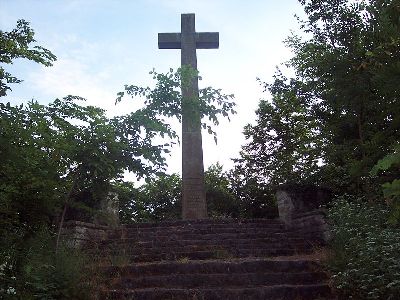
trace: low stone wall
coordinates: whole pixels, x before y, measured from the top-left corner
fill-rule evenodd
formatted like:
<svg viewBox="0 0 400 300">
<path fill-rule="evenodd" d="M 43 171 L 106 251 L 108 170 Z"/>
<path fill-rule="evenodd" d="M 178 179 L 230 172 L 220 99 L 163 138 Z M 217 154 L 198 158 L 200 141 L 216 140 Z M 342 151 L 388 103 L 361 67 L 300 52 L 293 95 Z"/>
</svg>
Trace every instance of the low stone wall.
<svg viewBox="0 0 400 300">
<path fill-rule="evenodd" d="M 326 220 L 326 214 L 324 209 L 317 210 L 319 209 L 305 213 L 293 215 L 289 227 L 300 235 L 310 240 L 318 242 L 326 243 L 330 240 L 331 236 L 330 228 Z"/>
<path fill-rule="evenodd" d="M 287 227 L 296 232 L 301 236 L 313 241 L 325 243 L 329 240 L 331 236 L 329 226 L 326 220 L 326 211 L 320 207 L 329 202 L 331 198 L 331 194 L 329 190 L 315 186 L 305 185 L 282 185 L 276 190 L 276 195 L 279 213 L 279 218 L 284 222 Z"/>
<path fill-rule="evenodd" d="M 99 225 L 78 221 L 67 221 L 64 225 L 62 231 L 62 236 L 64 241 L 70 246 L 77 248 L 83 248 L 102 241 L 107 239 L 110 228 L 109 226 Z"/>
</svg>

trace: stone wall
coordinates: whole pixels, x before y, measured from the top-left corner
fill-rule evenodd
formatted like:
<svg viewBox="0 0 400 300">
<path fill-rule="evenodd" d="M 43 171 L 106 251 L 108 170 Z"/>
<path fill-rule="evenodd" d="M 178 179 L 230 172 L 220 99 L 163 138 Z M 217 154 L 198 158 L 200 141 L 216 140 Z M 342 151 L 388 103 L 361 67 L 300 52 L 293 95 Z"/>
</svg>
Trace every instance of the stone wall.
<svg viewBox="0 0 400 300">
<path fill-rule="evenodd" d="M 78 221 L 68 221 L 64 223 L 62 231 L 62 237 L 65 242 L 70 246 L 77 248 L 84 248 L 107 239 L 110 228 L 111 227 Z"/>
<path fill-rule="evenodd" d="M 326 220 L 326 212 L 322 207 L 331 200 L 331 192 L 327 189 L 309 185 L 282 185 L 276 190 L 276 195 L 279 213 L 279 218 L 284 222 L 286 226 L 300 235 L 317 242 L 326 243 L 330 238 L 330 233 L 329 226 Z"/>
<path fill-rule="evenodd" d="M 78 248 L 83 248 L 87 246 L 92 246 L 94 244 L 106 239 L 109 231 L 111 228 L 115 228 L 119 226 L 119 201 L 117 193 L 110 192 L 105 198 L 100 201 L 94 215 L 80 215 L 78 211 L 73 209 L 69 208 L 70 214 L 65 222 L 62 229 L 62 238 L 70 246 Z M 78 215 L 78 219 L 67 219 L 69 218 L 76 218 Z"/>
</svg>

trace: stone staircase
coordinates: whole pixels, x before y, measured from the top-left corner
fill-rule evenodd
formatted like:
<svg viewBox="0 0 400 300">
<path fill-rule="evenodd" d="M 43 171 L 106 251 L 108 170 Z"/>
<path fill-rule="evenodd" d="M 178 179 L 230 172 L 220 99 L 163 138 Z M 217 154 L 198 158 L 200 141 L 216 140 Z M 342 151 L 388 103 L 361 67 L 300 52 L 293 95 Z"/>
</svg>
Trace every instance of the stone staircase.
<svg viewBox="0 0 400 300">
<path fill-rule="evenodd" d="M 268 219 L 259 219 L 255 220 L 213 220 L 179 221 L 155 223 L 146 223 L 124 226 L 109 231 L 106 239 L 101 242 L 98 249 L 104 259 L 101 269 L 105 280 L 99 293 L 99 299 L 189 299 L 193 300 L 212 299 L 308 299 L 333 299 L 327 277 L 316 260 L 311 259 L 306 255 L 312 253 L 315 241 L 307 240 L 286 229 L 280 221 Z"/>
</svg>

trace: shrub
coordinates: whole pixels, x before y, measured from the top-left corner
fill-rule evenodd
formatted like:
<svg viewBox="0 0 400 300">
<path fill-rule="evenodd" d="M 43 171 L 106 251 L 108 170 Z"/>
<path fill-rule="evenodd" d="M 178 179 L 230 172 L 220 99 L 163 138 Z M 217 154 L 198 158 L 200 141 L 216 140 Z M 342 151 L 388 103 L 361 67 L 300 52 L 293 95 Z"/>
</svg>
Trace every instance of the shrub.
<svg viewBox="0 0 400 300">
<path fill-rule="evenodd" d="M 331 244 L 334 251 L 334 255 L 329 263 L 332 274 L 333 283 L 339 293 L 347 299 L 400 299 L 400 228 L 391 226 L 388 222 L 390 211 L 386 204 L 367 203 L 361 199 L 354 199 L 347 195 L 336 199 L 329 211 L 328 216 L 332 224 L 332 229 L 334 237 Z"/>
<path fill-rule="evenodd" d="M 15 249 L 13 257 L 9 256 L 7 269 L 0 273 L 3 283 L 0 289 L 0 299 L 6 299 L 89 299 L 90 294 L 88 270 L 84 267 L 88 265 L 88 258 L 81 252 L 77 250 L 66 246 L 62 246 L 55 253 L 55 243 L 54 235 L 47 229 L 41 229 L 29 239 L 25 241 L 23 246 L 18 249 Z"/>
</svg>

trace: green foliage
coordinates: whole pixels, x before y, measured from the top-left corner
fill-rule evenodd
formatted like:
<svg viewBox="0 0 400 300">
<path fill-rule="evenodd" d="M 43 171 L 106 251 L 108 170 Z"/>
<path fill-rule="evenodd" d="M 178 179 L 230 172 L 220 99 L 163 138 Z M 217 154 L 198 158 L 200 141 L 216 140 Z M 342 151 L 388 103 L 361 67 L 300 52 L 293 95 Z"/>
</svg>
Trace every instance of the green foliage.
<svg viewBox="0 0 400 300">
<path fill-rule="evenodd" d="M 237 196 L 233 192 L 231 188 L 229 178 L 227 174 L 223 171 L 223 167 L 218 163 L 210 166 L 205 172 L 205 181 L 206 193 L 207 209 L 208 213 L 211 218 L 235 218 L 239 217 L 239 202 Z"/>
<path fill-rule="evenodd" d="M 346 195 L 336 200 L 329 210 L 329 217 L 331 221 L 334 238 L 331 244 L 334 251 L 334 256 L 330 262 L 333 282 L 338 291 L 347 299 L 398 299 L 400 295 L 400 243 L 400 232 L 398 227 L 392 227 L 387 221 L 390 211 L 386 204 L 367 204 L 364 199 L 354 199 Z"/>
<path fill-rule="evenodd" d="M 284 183 L 323 183 L 340 195 L 346 192 L 365 196 L 357 202 L 352 202 L 347 196 L 338 200 L 330 210 L 334 237 L 332 245 L 335 255 L 331 265 L 335 285 L 346 299 L 398 299 L 400 295 L 400 258 L 399 254 L 400 238 L 398 227 L 393 227 L 400 215 L 397 201 L 399 194 L 398 185 L 400 176 L 397 151 L 388 155 L 399 140 L 400 111 L 399 94 L 400 67 L 399 42 L 399 0 L 355 1 L 300 0 L 306 14 L 305 20 L 300 20 L 300 29 L 306 34 L 301 37 L 293 34 L 285 42 L 295 55 L 285 65 L 294 71 L 294 77 L 287 79 L 279 70 L 270 84 L 265 84 L 265 89 L 273 96 L 267 101 L 259 101 L 256 124 L 244 127 L 247 141 L 235 166 L 237 190 L 246 192 L 246 183 L 272 190 L 273 185 Z M 388 204 L 379 204 L 381 184 Z M 375 177 L 371 177 L 370 170 L 374 167 Z"/>
<path fill-rule="evenodd" d="M 368 193 L 369 198 L 376 198 L 383 178 L 372 179 L 369 174 L 372 167 L 389 152 L 391 146 L 399 141 L 400 107 L 399 99 L 400 57 L 398 50 L 400 38 L 398 0 L 358 1 L 342 0 L 338 1 L 314 0 L 301 0 L 306 16 L 305 20 L 299 20 L 301 30 L 306 34 L 302 37 L 292 34 L 286 41 L 287 46 L 294 52 L 294 57 L 285 64 L 294 71 L 294 76 L 288 79 L 278 71 L 271 84 L 265 84 L 265 88 L 272 96 L 272 100 L 260 102 L 257 112 L 257 124 L 245 127 L 245 134 L 248 142 L 244 147 L 237 164 L 244 168 L 249 168 L 251 175 L 259 182 L 275 184 L 296 182 L 317 184 L 323 183 L 339 193 L 348 192 L 356 194 Z M 394 178 L 399 178 L 399 171 L 392 171 Z"/>
<path fill-rule="evenodd" d="M 29 45 L 35 42 L 33 29 L 29 27 L 29 22 L 22 20 L 18 20 L 16 28 L 9 32 L 0 31 L 0 62 L 3 64 L 12 64 L 14 59 L 23 58 L 37 62 L 45 66 L 51 66 L 56 59 L 56 56 L 46 49 L 41 46 L 34 46 L 31 49 Z M 5 96 L 8 90 L 12 90 L 7 84 L 18 83 L 22 82 L 8 72 L 7 73 L 3 67 L 0 67 L 0 97 Z"/>
<path fill-rule="evenodd" d="M 133 172 L 139 177 L 154 175 L 165 167 L 165 160 L 162 155 L 170 144 L 154 145 L 152 140 L 157 136 L 168 134 L 174 136 L 168 125 L 164 125 L 155 117 L 155 113 L 146 108 L 134 112 L 125 116 L 119 116 L 109 119 L 105 115 L 104 111 L 95 107 L 79 105 L 75 102 L 83 99 L 69 96 L 61 100 L 58 99 L 46 106 L 33 102 L 28 103 L 26 107 L 0 104 L 1 124 L 1 156 L 0 160 L 2 167 L 0 171 L 2 202 L 1 209 L 10 208 L 10 212 L 3 212 L 11 216 L 18 211 L 18 220 L 38 225 L 37 217 L 46 222 L 43 217 L 57 214 L 61 203 L 67 198 L 93 208 L 109 193 L 111 181 L 121 178 L 125 169 Z"/>
<path fill-rule="evenodd" d="M 82 218 L 87 221 L 92 220 L 100 201 L 110 192 L 112 182 L 122 177 L 124 170 L 130 170 L 140 177 L 153 176 L 163 169 L 165 162 L 162 154 L 167 148 L 168 144 L 154 145 L 152 140 L 161 134 L 170 134 L 168 126 L 163 127 L 145 108 L 127 115 L 108 119 L 102 109 L 89 106 L 82 106 L 76 103 L 81 98 L 69 96 L 63 99 L 58 99 L 48 105 L 31 102 L 26 105 L 14 106 L 8 104 L 0 104 L 0 249 L 1 266 L 6 266 L 5 275 L 9 278 L 15 277 L 18 282 L 18 293 L 23 293 L 25 299 L 33 298 L 54 299 L 62 297 L 78 299 L 78 295 L 72 295 L 74 282 L 64 276 L 61 272 L 79 273 L 77 269 L 67 270 L 82 264 L 71 255 L 67 256 L 62 248 L 55 253 L 54 243 L 50 242 L 41 235 L 36 240 L 43 239 L 43 248 L 33 244 L 31 252 L 25 245 L 38 229 L 56 223 L 65 202 L 69 203 L 68 218 Z M 21 286 L 25 279 L 31 286 Z"/>
<path fill-rule="evenodd" d="M 214 218 L 249 218 L 276 217 L 277 213 L 275 200 L 272 197 L 273 192 L 252 181 L 248 181 L 230 172 L 224 172 L 221 165 L 218 163 L 209 167 L 205 172 L 205 178 L 206 198 L 209 217 Z M 163 175 L 150 180 L 138 188 L 136 188 L 130 183 L 118 183 L 114 188 L 119 195 L 120 205 L 120 212 L 121 222 L 126 224 L 140 222 L 158 221 L 172 219 L 179 219 L 181 215 L 181 178 L 176 174 L 170 175 Z"/>
<path fill-rule="evenodd" d="M 119 92 L 116 102 L 120 102 L 125 95 L 144 97 L 144 102 L 148 109 L 156 111 L 161 115 L 168 117 L 176 117 L 181 123 L 182 119 L 181 113 L 183 109 L 187 114 L 193 118 L 198 114 L 202 121 L 201 125 L 203 129 L 207 129 L 208 133 L 214 136 L 215 141 L 217 141 L 216 133 L 213 129 L 212 125 L 219 125 L 218 117 L 221 116 L 229 118 L 229 114 L 235 114 L 233 98 L 233 95 L 223 94 L 221 90 L 208 87 L 199 90 L 199 96 L 195 95 L 189 99 L 183 99 L 181 89 L 187 89 L 191 83 L 196 78 L 201 79 L 197 71 L 188 66 L 184 66 L 175 71 L 171 69 L 166 74 L 158 73 L 154 70 L 150 72 L 156 82 L 154 89 L 147 87 L 141 87 L 133 85 L 125 85 L 125 91 Z"/>
<path fill-rule="evenodd" d="M 15 252 L 16 256 L 8 256 L 6 261 L 2 261 L 3 269 L 0 274 L 1 281 L 0 292 L 0 298 L 6 299 L 89 299 L 91 291 L 89 283 L 89 278 L 88 269 L 85 269 L 89 261 L 87 257 L 78 250 L 65 246 L 61 247 L 56 255 L 54 250 L 55 244 L 55 237 L 46 229 L 41 229 L 36 232 L 36 234 L 25 240 L 19 252 Z"/>
<path fill-rule="evenodd" d="M 123 182 L 115 185 L 114 190 L 119 194 L 120 208 L 120 217 L 121 223 L 127 224 L 141 222 L 155 222 L 163 220 L 174 219 L 180 218 L 181 210 L 181 180 L 178 174 L 167 175 L 166 173 L 155 178 L 153 178 L 138 188 L 135 188 L 132 183 Z"/>
<path fill-rule="evenodd" d="M 371 171 L 371 174 L 375 176 L 377 175 L 379 171 L 384 171 L 386 176 L 385 180 L 390 180 L 382 184 L 383 194 L 387 202 L 392 208 L 392 212 L 389 220 L 394 224 L 398 224 L 400 221 L 400 179 L 393 179 L 393 172 L 398 177 L 398 171 L 400 164 L 400 145 L 396 145 L 394 148 L 394 152 L 387 155 L 385 157 L 378 161 Z"/>
<path fill-rule="evenodd" d="M 118 195 L 119 207 L 119 215 L 120 223 L 125 224 L 129 224 L 139 222 L 146 218 L 140 214 L 144 212 L 144 208 L 141 202 L 138 201 L 138 191 L 135 187 L 133 183 L 129 182 L 116 182 L 113 186 L 113 191 Z"/>
<path fill-rule="evenodd" d="M 217 138 L 211 124 L 217 125 L 219 116 L 234 114 L 232 97 L 210 87 L 201 90 L 200 96 L 182 100 L 180 88 L 185 89 L 199 74 L 192 69 L 183 67 L 176 72 L 171 71 L 166 74 L 151 73 L 157 82 L 155 89 L 126 86 L 124 92 L 118 93 L 118 103 L 126 93 L 132 96 L 144 96 L 144 105 L 135 111 L 125 115 L 108 118 L 104 110 L 82 104 L 83 98 L 74 96 L 58 99 L 45 106 L 33 100 L 25 105 L 14 106 L 9 103 L 0 103 L 0 274 L 4 283 L 0 288 L 0 293 L 15 292 L 18 299 L 58 299 L 62 298 L 79 299 L 84 297 L 81 279 L 81 267 L 86 264 L 69 249 L 55 247 L 51 233 L 42 232 L 42 228 L 50 228 L 48 232 L 53 232 L 55 224 L 63 222 L 65 210 L 67 218 L 91 221 L 99 209 L 101 201 L 113 191 L 117 191 L 121 196 L 122 219 L 127 222 L 178 218 L 180 213 L 180 180 L 177 175 L 160 176 L 165 170 L 165 155 L 177 136 L 165 119 L 171 117 L 181 118 L 181 110 L 187 109 L 207 120 L 202 123 L 202 127 Z M 29 47 L 34 41 L 34 33 L 27 22 L 19 20 L 16 28 L 10 32 L 0 31 L 0 63 L 11 64 L 16 58 L 25 58 L 50 67 L 56 57 L 48 50 L 40 46 Z M 0 67 L 0 96 L 5 96 L 10 84 L 22 82 Z M 138 190 L 121 180 L 125 171 L 133 172 L 138 178 L 147 178 L 149 182 Z M 63 205 L 65 209 L 60 218 Z"/>
<path fill-rule="evenodd" d="M 230 188 L 232 192 L 239 201 L 239 214 L 241 218 L 274 218 L 278 217 L 277 204 L 274 196 L 274 191 L 272 186 L 261 181 L 252 173 L 250 169 L 239 164 L 237 164 L 234 169 L 228 172 L 227 176 L 229 179 Z"/>
<path fill-rule="evenodd" d="M 0 104 L 0 179 L 0 211 L 2 215 L 2 220 L 10 225 L 17 223 L 27 224 L 40 226 L 41 222 L 48 222 L 52 212 L 56 210 L 62 194 L 61 182 L 57 177 L 57 167 L 55 162 L 49 159 L 47 152 L 42 150 L 41 147 L 45 146 L 40 138 L 36 138 L 37 129 L 43 126 L 44 120 L 29 109 L 8 105 Z M 6 223 L 4 226 L 8 227 Z"/>
<path fill-rule="evenodd" d="M 313 116 L 302 89 L 302 83 L 297 80 L 289 80 L 280 73 L 275 76 L 275 80 L 272 85 L 264 84 L 265 89 L 272 94 L 272 101 L 261 100 L 257 110 L 257 125 L 247 125 L 244 130 L 245 138 L 250 141 L 242 147 L 241 158 L 236 160 L 236 164 L 240 164 L 259 182 L 277 184 L 301 182 L 306 182 L 318 172 L 318 161 L 321 157 L 316 120 Z"/>
<path fill-rule="evenodd" d="M 400 196 L 400 179 L 396 179 L 392 181 L 394 182 L 388 183 L 386 183 L 382 185 L 385 198 L 389 198 L 396 197 Z"/>
<path fill-rule="evenodd" d="M 398 133 L 399 115 L 398 78 L 400 70 L 395 67 L 400 61 L 400 57 L 393 47 L 392 43 L 397 44 L 399 40 L 398 25 L 398 1 L 318 1 L 301 1 L 309 18 L 301 24 L 303 29 L 313 37 L 308 40 L 303 40 L 293 35 L 286 43 L 295 51 L 295 56 L 289 63 L 296 70 L 296 75 L 305 84 L 310 103 L 320 131 L 324 140 L 321 150 L 326 164 L 323 169 L 324 178 L 341 190 L 347 189 L 352 192 L 370 192 L 372 183 L 369 179 L 369 172 L 376 162 L 385 155 L 392 144 L 400 138 Z M 386 74 L 388 65 L 393 66 L 391 81 Z M 335 181 L 337 177 L 346 178 L 344 182 Z M 387 81 L 377 80 L 385 76 Z"/>
<path fill-rule="evenodd" d="M 104 111 L 99 108 L 78 104 L 85 99 L 74 96 L 68 96 L 44 106 L 35 101 L 22 105 L 14 106 L 9 103 L 0 103 L 0 249 L 1 265 L 9 278 L 30 278 L 32 285 L 27 291 L 28 299 L 31 292 L 54 297 L 57 289 L 61 293 L 68 293 L 50 279 L 50 271 L 60 270 L 54 263 L 64 251 L 58 248 L 57 257 L 50 256 L 49 252 L 54 251 L 53 243 L 48 243 L 49 248 L 45 250 L 40 248 L 32 260 L 23 262 L 19 259 L 31 255 L 24 245 L 39 229 L 58 222 L 63 203 L 67 203 L 67 218 L 82 218 L 87 221 L 92 220 L 101 200 L 105 198 L 111 189 L 111 183 L 120 179 L 125 170 L 133 172 L 139 177 L 150 177 L 164 171 L 165 165 L 164 153 L 168 152 L 169 143 L 156 144 L 153 140 L 165 137 L 173 140 L 176 136 L 169 126 L 159 116 L 158 107 L 144 107 L 127 115 L 107 118 Z M 2 43 L 2 62 L 11 63 L 13 59 L 18 57 L 27 58 L 49 66 L 52 56 L 43 49 L 30 50 L 23 43 L 33 42 L 33 32 L 27 27 L 27 23 L 18 23 L 25 29 L 8 34 L 2 34 L 2 42 L 7 43 L 7 48 Z M 45 268 L 30 268 L 27 275 L 20 266 L 33 264 L 37 261 L 39 265 L 47 256 L 54 264 L 48 264 L 44 261 Z M 15 45 L 4 40 L 6 38 L 15 39 Z M 9 87 L 1 80 L 4 93 Z M 19 40 L 19 33 L 27 35 Z M 65 279 L 65 285 L 73 284 Z M 19 285 L 20 292 L 25 290 Z"/>
<path fill-rule="evenodd" d="M 377 175 L 378 171 L 385 171 L 391 168 L 392 166 L 400 164 L 400 145 L 397 145 L 394 150 L 394 153 L 389 154 L 384 157 L 385 158 L 380 159 L 374 167 L 371 172 L 372 175 Z"/>
<path fill-rule="evenodd" d="M 181 209 L 181 180 L 178 174 L 173 174 L 171 175 L 162 175 L 140 187 L 138 191 L 139 193 L 138 201 L 137 205 L 141 205 L 146 212 L 144 221 L 156 221 L 176 219 L 180 219 Z"/>
</svg>

